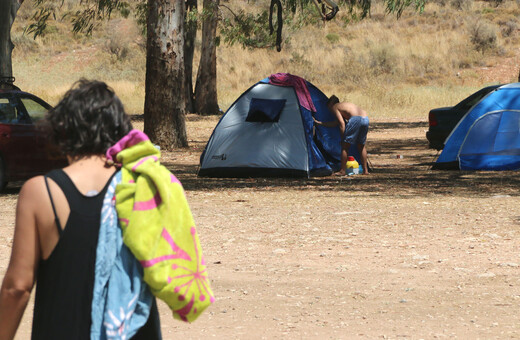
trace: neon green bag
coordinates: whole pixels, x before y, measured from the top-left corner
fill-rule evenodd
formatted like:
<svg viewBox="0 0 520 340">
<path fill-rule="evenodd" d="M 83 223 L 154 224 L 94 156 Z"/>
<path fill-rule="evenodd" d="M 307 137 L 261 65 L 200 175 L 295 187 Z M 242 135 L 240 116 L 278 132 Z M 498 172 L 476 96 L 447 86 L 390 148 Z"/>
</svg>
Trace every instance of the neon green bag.
<svg viewBox="0 0 520 340">
<path fill-rule="evenodd" d="M 143 267 L 145 281 L 154 295 L 168 304 L 175 318 L 185 321 L 192 322 L 215 300 L 207 274 L 206 267 L 194 221 L 181 184 L 177 178 L 165 167 L 159 163 L 160 151 L 156 149 L 145 134 L 138 130 L 132 130 L 129 134 L 107 151 L 107 158 L 122 165 L 122 182 L 116 186 L 116 207 L 125 245 L 128 247 Z"/>
</svg>

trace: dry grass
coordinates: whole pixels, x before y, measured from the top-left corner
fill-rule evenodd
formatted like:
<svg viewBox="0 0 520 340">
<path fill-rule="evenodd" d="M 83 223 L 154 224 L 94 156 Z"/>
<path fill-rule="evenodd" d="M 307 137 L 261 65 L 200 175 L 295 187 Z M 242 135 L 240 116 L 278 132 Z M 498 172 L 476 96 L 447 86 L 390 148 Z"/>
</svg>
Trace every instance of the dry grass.
<svg viewBox="0 0 520 340">
<path fill-rule="evenodd" d="M 247 87 L 275 72 L 287 72 L 301 76 L 312 82 L 327 94 L 336 93 L 340 98 L 357 102 L 373 114 L 382 117 L 424 117 L 427 110 L 432 107 L 450 105 L 482 86 L 503 80 L 483 79 L 479 71 L 483 67 L 493 67 L 500 64 L 503 58 L 514 58 L 518 56 L 517 46 L 520 38 L 518 30 L 520 11 L 515 1 L 510 0 L 495 8 L 491 3 L 470 1 L 428 3 L 423 14 L 406 11 L 400 19 L 384 15 L 384 8 L 379 4 L 373 5 L 371 18 L 358 22 L 352 21 L 346 11 L 341 11 L 335 20 L 324 25 L 320 22 L 295 30 L 287 26 L 284 32 L 285 43 L 280 53 L 270 49 L 250 50 L 223 44 L 218 49 L 218 80 L 219 102 L 224 111 Z M 22 35 L 23 27 L 29 22 L 31 2 L 24 2 L 13 30 L 13 39 L 18 46 L 14 51 L 14 72 L 18 82 L 24 89 L 38 94 L 54 104 L 72 83 L 81 77 L 102 79 L 115 88 L 130 113 L 142 113 L 144 98 L 145 57 L 143 38 L 132 19 L 117 18 L 111 22 L 102 24 L 92 37 L 75 36 L 69 33 L 69 27 L 65 21 L 51 22 L 50 32 L 42 39 L 35 40 Z M 516 65 L 503 72 L 510 72 L 507 81 L 515 80 L 518 73 Z M 489 47 L 482 48 L 487 35 L 495 33 L 496 39 Z M 231 1 L 228 5 L 234 9 L 246 9 L 244 2 Z M 265 1 L 256 1 L 254 6 L 265 6 Z M 486 30 L 475 30 L 476 22 Z M 196 53 L 194 73 L 198 65 Z M 74 6 L 68 1 L 65 6 Z"/>
</svg>

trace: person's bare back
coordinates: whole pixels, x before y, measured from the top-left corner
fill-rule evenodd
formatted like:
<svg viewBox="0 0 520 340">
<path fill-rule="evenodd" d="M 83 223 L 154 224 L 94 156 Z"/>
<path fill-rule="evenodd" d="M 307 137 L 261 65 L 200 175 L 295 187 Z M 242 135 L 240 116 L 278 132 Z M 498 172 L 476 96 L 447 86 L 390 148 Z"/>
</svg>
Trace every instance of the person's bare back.
<svg viewBox="0 0 520 340">
<path fill-rule="evenodd" d="M 330 127 L 338 125 L 342 136 L 341 148 L 342 146 L 341 161 L 341 168 L 335 175 L 346 175 L 346 164 L 348 157 L 348 150 L 351 144 L 355 143 L 358 149 L 364 175 L 368 175 L 367 152 L 365 145 L 366 141 L 366 134 L 368 130 L 368 117 L 366 111 L 354 104 L 349 102 L 340 102 L 338 98 L 334 95 L 332 95 L 327 102 L 327 106 L 332 113 L 336 116 L 336 122 L 321 122 L 315 119 L 314 120 L 316 124 Z M 353 117 L 364 117 L 358 119 L 364 122 L 362 124 L 350 122 Z M 350 131 L 347 131 L 347 127 L 349 127 Z"/>
<path fill-rule="evenodd" d="M 343 118 L 347 120 L 354 116 L 360 116 L 364 117 L 368 115 L 367 114 L 365 110 L 354 104 L 349 102 L 341 102 L 334 105 L 334 108 L 338 110 Z"/>
</svg>

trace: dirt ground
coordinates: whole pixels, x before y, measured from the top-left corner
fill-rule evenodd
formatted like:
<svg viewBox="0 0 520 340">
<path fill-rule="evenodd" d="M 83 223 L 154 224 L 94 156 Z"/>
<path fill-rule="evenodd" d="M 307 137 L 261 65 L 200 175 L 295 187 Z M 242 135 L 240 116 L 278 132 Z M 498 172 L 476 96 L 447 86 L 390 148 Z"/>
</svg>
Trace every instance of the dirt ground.
<svg viewBox="0 0 520 340">
<path fill-rule="evenodd" d="M 428 124 L 423 121 L 371 121 L 368 146 L 373 172 L 370 176 L 332 177 L 309 179 L 202 179 L 196 177 L 199 156 L 218 119 L 188 116 L 189 149 L 163 153 L 163 161 L 183 182 L 198 228 L 216 301 L 194 324 L 186 324 L 173 320 L 164 303 L 160 305 L 164 339 L 201 339 L 211 337 L 221 339 L 430 339 L 438 338 L 483 339 L 520 338 L 520 263 L 518 241 L 520 234 L 519 172 L 442 172 L 429 170 L 437 152 L 428 149 L 424 134 Z M 0 198 L 0 276 L 6 271 L 12 239 L 15 207 L 19 186 L 13 185 Z M 28 306 L 16 339 L 29 339 L 32 307 Z"/>
</svg>

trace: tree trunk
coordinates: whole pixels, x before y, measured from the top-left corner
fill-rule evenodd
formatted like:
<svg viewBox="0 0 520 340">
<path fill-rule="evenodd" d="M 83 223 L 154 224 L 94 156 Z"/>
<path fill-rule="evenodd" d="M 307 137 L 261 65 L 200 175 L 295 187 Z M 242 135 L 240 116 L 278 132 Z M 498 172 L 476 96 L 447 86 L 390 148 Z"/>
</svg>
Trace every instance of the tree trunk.
<svg viewBox="0 0 520 340">
<path fill-rule="evenodd" d="M 1 78 L 13 76 L 12 69 L 12 51 L 14 46 L 11 40 L 10 30 L 22 1 L 14 0 L 0 0 L 0 76 Z"/>
<path fill-rule="evenodd" d="M 219 114 L 219 109 L 217 97 L 217 80 L 216 57 L 216 33 L 218 21 L 218 8 L 220 0 L 204 0 L 203 4 L 204 8 L 204 18 L 202 30 L 202 38 L 201 57 L 197 77 L 195 91 L 195 101 L 198 114 Z"/>
<path fill-rule="evenodd" d="M 168 151 L 178 147 L 187 147 L 187 141 L 185 121 L 184 58 L 184 24 L 185 0 L 148 0 L 149 9 L 147 27 L 147 52 L 144 119 L 144 131 L 152 141 Z"/>
<path fill-rule="evenodd" d="M 193 113 L 195 112 L 194 94 L 193 85 L 193 64 L 197 26 L 197 22 L 195 18 L 189 18 L 189 13 L 197 10 L 197 0 L 186 0 L 186 8 L 187 10 L 186 17 L 185 36 L 184 51 L 185 79 L 186 81 L 185 85 L 186 97 L 186 111 Z"/>
</svg>

